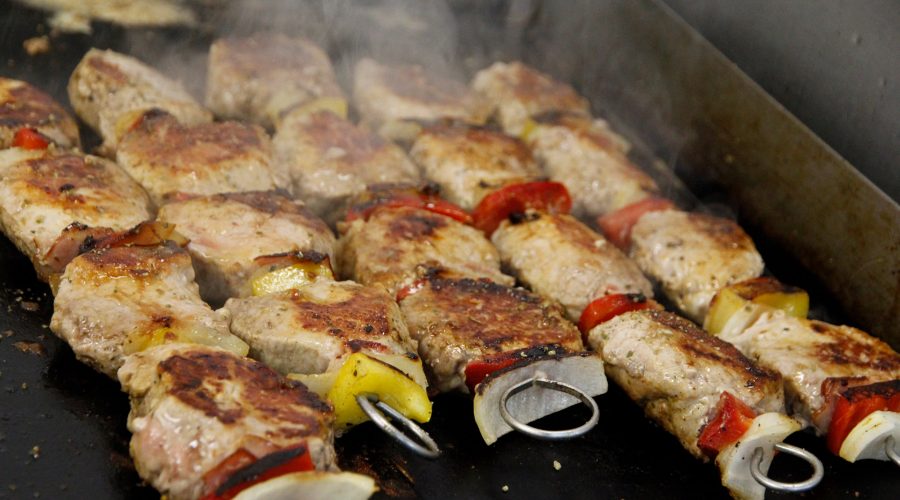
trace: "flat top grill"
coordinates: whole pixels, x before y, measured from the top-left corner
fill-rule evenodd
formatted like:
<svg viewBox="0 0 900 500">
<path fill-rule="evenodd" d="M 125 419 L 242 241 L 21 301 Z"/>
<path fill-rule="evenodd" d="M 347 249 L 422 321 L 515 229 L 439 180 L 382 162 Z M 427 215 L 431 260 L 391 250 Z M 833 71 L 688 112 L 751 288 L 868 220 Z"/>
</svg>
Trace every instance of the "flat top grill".
<svg viewBox="0 0 900 500">
<path fill-rule="evenodd" d="M 445 453 L 433 462 L 410 454 L 370 424 L 361 425 L 336 441 L 341 467 L 377 477 L 381 490 L 377 497 L 414 498 L 652 498 L 728 498 L 714 466 L 693 460 L 671 435 L 651 423 L 621 391 L 614 387 L 598 400 L 601 424 L 586 436 L 567 442 L 543 442 L 512 433 L 489 448 L 482 442 L 472 416 L 471 398 L 447 394 L 435 399 L 433 421 L 425 426 Z M 0 239 L 0 498 L 158 498 L 158 493 L 142 483 L 128 454 L 127 397 L 115 383 L 75 360 L 72 351 L 48 330 L 53 301 L 48 287 L 36 279 L 30 263 L 6 238 Z M 640 137 L 660 146 L 642 149 L 648 162 L 651 155 L 673 160 L 670 147 L 686 133 L 711 133 L 702 154 L 692 142 L 680 160 L 695 161 L 713 157 L 722 150 L 713 142 L 732 131 L 703 128 L 672 132 L 660 132 L 666 109 L 646 120 L 647 102 L 634 117 L 616 113 L 641 97 L 628 89 L 618 88 L 590 71 L 576 74 L 575 69 L 598 56 L 581 29 L 569 39 L 555 39 L 542 46 L 540 29 L 488 35 L 478 34 L 490 26 L 484 15 L 506 14 L 508 23 L 548 23 L 552 30 L 573 22 L 586 5 L 565 6 L 568 18 L 559 18 L 560 8 L 518 12 L 491 3 L 474 12 L 458 11 L 461 26 L 471 22 L 477 36 L 457 39 L 464 52 L 466 44 L 491 40 L 497 45 L 482 55 L 490 60 L 520 58 L 561 75 L 583 75 L 572 81 L 595 99 L 594 109 L 612 114 L 613 121 L 631 140 Z M 50 53 L 31 57 L 23 51 L 22 40 L 42 34 L 45 15 L 2 0 L 0 46 L 4 76 L 26 80 L 66 103 L 65 84 L 75 65 L 90 45 L 135 53 L 154 65 L 141 51 L 172 61 L 188 49 L 204 50 L 216 35 L 213 28 L 131 29 L 95 23 L 95 34 L 52 36 Z M 847 463 L 827 452 L 823 442 L 807 431 L 793 435 L 786 441 L 816 453 L 826 465 L 826 478 L 809 496 L 817 498 L 892 498 L 900 488 L 896 467 L 884 462 Z M 819 314 L 840 318 L 841 307 L 823 289 L 830 267 L 819 268 L 819 279 L 809 273 L 785 249 L 791 238 L 754 231 L 769 211 L 746 210 L 752 233 L 775 276 L 811 290 Z M 604 7 L 603 13 L 632 16 L 619 25 L 622 30 L 646 31 L 645 22 L 667 14 L 649 1 L 633 7 Z M 773 463 L 771 476 L 789 482 L 809 476 L 804 463 L 782 456 Z M 545 428 L 567 428 L 585 421 L 587 409 L 579 405 L 538 422 Z M 179 76 L 205 71 L 205 59 L 187 58 Z M 339 70 L 350 67 L 339 55 L 348 48 L 347 41 L 330 44 Z M 696 182 L 691 187 L 707 201 L 721 200 L 720 193 Z M 643 43 L 671 56 L 674 49 L 661 44 L 664 36 L 643 38 Z M 876 233 L 889 244 L 900 244 L 896 224 L 893 231 Z M 485 65 L 485 60 L 462 58 L 464 67 L 475 70 Z M 86 150 L 100 142 L 83 127 Z M 696 177 L 722 182 L 722 170 Z M 674 25 L 671 38 L 683 37 L 680 24 Z M 614 49 L 622 40 L 600 37 Z M 896 343 L 898 331 L 881 330 L 886 335 Z M 875 282 L 873 294 L 891 292 Z M 751 203 L 757 198 L 738 195 L 738 202 Z M 622 103 L 595 98 L 619 95 Z M 746 182 L 746 176 L 736 171 L 734 182 Z M 260 27 L 249 23 L 237 29 L 251 31 Z M 851 311 L 861 299 L 842 303 Z M 311 37 L 321 36 L 322 27 L 311 29 Z M 535 46 L 544 47 L 540 53 L 528 53 Z"/>
</svg>

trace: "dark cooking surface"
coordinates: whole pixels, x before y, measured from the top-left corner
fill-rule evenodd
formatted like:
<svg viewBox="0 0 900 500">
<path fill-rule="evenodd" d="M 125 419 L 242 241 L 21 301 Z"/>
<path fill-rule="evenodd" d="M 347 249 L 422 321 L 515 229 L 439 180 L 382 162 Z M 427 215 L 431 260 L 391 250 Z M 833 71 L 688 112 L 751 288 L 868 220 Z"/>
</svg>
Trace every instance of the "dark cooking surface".
<svg viewBox="0 0 900 500">
<path fill-rule="evenodd" d="M 337 441 L 342 467 L 379 477 L 383 492 L 397 497 L 450 498 L 663 498 L 726 498 L 714 466 L 700 464 L 681 449 L 675 439 L 646 420 L 636 406 L 614 388 L 599 399 L 602 423 L 585 437 L 570 442 L 548 443 L 510 434 L 491 447 L 485 446 L 473 424 L 470 399 L 452 394 L 435 399 L 434 420 L 426 426 L 444 450 L 444 456 L 436 461 L 422 460 L 403 451 L 367 423 Z M 158 498 L 154 489 L 141 485 L 128 454 L 129 435 L 125 427 L 128 403 L 116 384 L 76 361 L 71 351 L 46 328 L 53 308 L 49 289 L 35 279 L 30 263 L 4 238 L 0 237 L 0 498 Z M 52 38 L 52 53 L 30 58 L 21 49 L 21 40 L 38 34 L 44 16 L 0 0 L 1 19 L 0 50 L 7 56 L 0 74 L 30 80 L 63 101 L 66 77 L 90 43 L 148 54 L 156 50 L 171 62 L 184 47 L 208 45 L 209 35 L 202 30 L 174 43 L 170 37 L 184 34 L 183 30 L 133 31 L 99 25 L 93 39 L 81 34 Z M 787 440 L 816 452 L 826 464 L 826 480 L 807 498 L 892 498 L 900 489 L 896 467 L 882 462 L 847 463 L 832 457 L 812 435 L 803 432 Z M 774 273 L 804 287 L 818 285 L 790 259 L 764 244 L 762 250 Z M 806 477 L 805 467 L 783 456 L 773 465 L 773 476 L 783 479 Z M 579 407 L 549 418 L 546 425 L 571 425 L 585 416 Z M 203 61 L 191 60 L 181 72 L 203 72 Z M 555 470 L 553 460 L 560 462 L 561 470 Z M 770 493 L 770 498 L 789 497 Z"/>
</svg>

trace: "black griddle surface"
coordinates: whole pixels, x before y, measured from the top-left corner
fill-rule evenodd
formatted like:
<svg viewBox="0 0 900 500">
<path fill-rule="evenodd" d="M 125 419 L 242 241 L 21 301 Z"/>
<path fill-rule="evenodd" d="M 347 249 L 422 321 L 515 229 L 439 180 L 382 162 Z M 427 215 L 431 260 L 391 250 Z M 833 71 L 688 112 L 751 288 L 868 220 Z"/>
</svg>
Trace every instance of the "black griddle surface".
<svg viewBox="0 0 900 500">
<path fill-rule="evenodd" d="M 367 473 L 378 480 L 383 498 L 727 498 L 714 465 L 700 463 L 683 450 L 674 438 L 648 420 L 621 391 L 614 387 L 597 400 L 601 410 L 600 425 L 585 436 L 568 442 L 543 442 L 515 434 L 505 436 L 492 446 L 485 446 L 472 419 L 472 400 L 459 394 L 436 397 L 433 421 L 425 426 L 442 448 L 445 454 L 435 461 L 423 459 L 406 452 L 370 424 L 361 425 L 336 441 L 342 469 Z M 30 262 L 5 238 L 0 235 L 0 498 L 159 498 L 158 493 L 139 479 L 128 453 L 127 396 L 119 390 L 118 384 L 76 361 L 70 348 L 48 331 L 53 301 L 48 287 L 37 280 Z M 130 30 L 96 23 L 94 35 L 63 35 L 51 37 L 51 53 L 30 57 L 23 52 L 22 40 L 47 33 L 44 14 L 0 0 L 0 49 L 6 58 L 0 61 L 0 75 L 30 81 L 66 104 L 65 81 L 90 45 L 146 54 L 157 50 L 169 57 L 186 47 L 207 46 L 213 35 L 202 29 Z M 831 456 L 817 438 L 805 431 L 790 437 L 787 442 L 805 447 L 822 458 L 826 466 L 825 480 L 815 491 L 800 496 L 769 492 L 769 498 L 896 498 L 900 489 L 897 468 L 881 461 L 850 464 Z M 788 457 L 778 457 L 772 467 L 772 476 L 783 481 L 807 476 L 806 466 Z M 587 416 L 584 408 L 572 408 L 539 422 L 546 427 L 566 427 L 579 424 Z M 185 64 L 182 75 L 205 72 L 204 66 Z M 81 124 L 88 148 L 99 142 Z M 784 257 L 763 251 L 768 262 L 785 262 Z"/>
</svg>

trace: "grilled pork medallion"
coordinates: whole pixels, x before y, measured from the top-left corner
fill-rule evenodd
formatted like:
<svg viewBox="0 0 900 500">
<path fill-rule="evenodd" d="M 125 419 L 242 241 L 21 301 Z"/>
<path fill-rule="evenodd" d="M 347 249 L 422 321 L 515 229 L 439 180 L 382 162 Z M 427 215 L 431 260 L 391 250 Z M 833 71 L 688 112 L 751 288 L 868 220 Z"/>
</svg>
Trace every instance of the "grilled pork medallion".
<svg viewBox="0 0 900 500">
<path fill-rule="evenodd" d="M 380 183 L 413 182 L 418 181 L 418 172 L 400 148 L 373 133 L 357 127 L 351 122 L 328 111 L 319 111 L 314 113 L 296 112 L 289 113 L 275 135 L 274 142 L 276 161 L 283 174 L 292 180 L 291 187 L 293 194 L 304 201 L 310 209 L 333 224 L 339 217 L 349 199 L 365 190 L 367 185 Z"/>
<path fill-rule="evenodd" d="M 382 207 L 374 210 L 367 220 L 357 219 L 350 223 L 338 243 L 338 268 L 343 276 L 367 285 L 383 287 L 393 296 L 404 286 L 416 279 L 418 266 L 438 267 L 458 275 L 473 278 L 486 278 L 504 285 L 513 285 L 513 279 L 500 272 L 500 259 L 497 251 L 484 236 L 482 232 L 448 216 L 413 207 Z"/>
<path fill-rule="evenodd" d="M 322 471 L 336 470 L 331 424 L 333 419 L 331 407 L 298 382 L 288 380 L 262 364 L 217 348 L 184 344 L 171 344 L 153 348 L 130 357 L 118 372 L 119 382 L 132 399 L 127 428 L 133 433 L 130 448 L 138 473 L 164 495 L 174 500 L 200 498 L 217 492 L 240 467 L 291 451 L 308 455 L 313 468 Z M 293 495 L 302 494 L 302 489 L 293 489 Z"/>
<path fill-rule="evenodd" d="M 595 299 L 610 294 L 642 294 L 647 297 L 652 297 L 652 286 L 634 262 L 629 259 L 618 249 L 592 230 L 569 215 L 529 213 L 502 223 L 491 237 L 500 254 L 504 267 L 536 293 L 560 302 L 566 309 L 570 320 L 578 321 L 586 306 Z"/>
<path fill-rule="evenodd" d="M 765 267 L 763 261 L 749 236 L 733 221 L 708 215 L 671 210 L 649 212 L 641 217 L 631 231 L 631 246 L 629 254 L 647 275 L 659 282 L 665 294 L 690 318 L 701 324 L 706 315 L 711 301 L 717 291 L 730 284 L 759 276 Z"/>
<path fill-rule="evenodd" d="M 416 65 L 386 65 L 364 57 L 355 66 L 353 97 L 355 106 L 361 116 L 361 123 L 384 137 L 406 144 L 411 143 L 420 129 L 420 124 L 446 118 L 474 124 L 481 124 L 487 119 L 488 108 L 466 85 L 451 79 L 442 78 Z"/>
<path fill-rule="evenodd" d="M 290 37 L 279 34 L 256 34 L 245 38 L 227 38 L 216 40 L 210 48 L 208 70 L 206 103 L 218 116 L 246 120 L 271 128 L 276 126 L 285 112 L 295 108 L 327 108 L 346 117 L 347 107 L 342 92 L 336 81 L 330 60 L 325 52 L 313 42 L 301 37 Z"/>
<path fill-rule="evenodd" d="M 399 294 L 400 304 L 412 337 L 419 342 L 419 353 L 428 368 L 432 383 L 441 391 L 466 390 L 466 368 L 470 362 L 490 356 L 542 346 L 558 346 L 559 353 L 583 351 L 581 337 L 576 327 L 565 319 L 565 311 L 555 302 L 546 300 L 525 290 L 478 279 L 450 277 L 445 273 L 429 270 L 420 279 Z"/>
<path fill-rule="evenodd" d="M 615 211 L 655 195 L 659 192 L 655 181 L 627 159 L 628 144 L 601 120 L 594 120 L 582 114 L 551 112 L 535 116 L 528 130 L 523 133 L 523 137 L 548 177 L 565 185 L 571 194 L 573 201 L 572 214 L 582 218 L 592 218 Z"/>
<path fill-rule="evenodd" d="M 528 148 L 520 141 L 501 132 L 480 127 L 451 122 L 443 122 L 425 128 L 419 135 L 410 151 L 410 156 L 420 167 L 425 178 L 441 187 L 441 196 L 467 210 L 473 210 L 486 195 L 506 185 L 536 180 L 541 173 Z"/>
<path fill-rule="evenodd" d="M 321 373 L 339 368 L 350 354 L 357 352 L 380 354 L 405 355 L 416 352 L 416 342 L 411 340 L 404 320 L 394 299 L 382 290 L 368 287 L 349 281 L 338 282 L 327 279 L 320 279 L 306 286 L 266 295 L 229 300 L 224 307 L 232 313 L 231 331 L 251 345 L 251 355 L 282 373 Z"/>
<path fill-rule="evenodd" d="M 32 150 L 14 148 L 0 151 L 0 229 L 26 255 L 31 259 L 40 278 L 51 281 L 77 253 L 78 248 L 90 233 L 87 229 L 102 230 L 120 230 L 129 228 L 149 218 L 149 201 L 143 190 L 116 164 L 98 157 L 72 152 L 64 152 L 52 148 Z"/>
<path fill-rule="evenodd" d="M 176 341 L 220 346 L 242 355 L 247 353 L 247 345 L 229 333 L 227 313 L 215 312 L 201 300 L 188 253 L 172 243 L 160 246 L 124 246 L 94 250 L 77 257 L 67 266 L 54 301 L 54 311 L 50 325 L 51 330 L 70 345 L 78 359 L 113 378 L 128 355 L 158 344 Z"/>
<path fill-rule="evenodd" d="M 784 412 L 784 396 L 780 376 L 759 367 L 742 355 L 734 346 L 707 334 L 685 319 L 663 311 L 645 310 L 625 313 L 595 327 L 588 332 L 588 344 L 602 355 L 608 375 L 635 401 L 642 405 L 646 413 L 679 439 L 682 445 L 697 458 L 708 460 L 698 444 L 699 435 L 712 416 L 723 391 L 727 391 L 758 413 Z"/>
<path fill-rule="evenodd" d="M 183 124 L 190 125 L 211 122 L 212 114 L 195 101 L 181 85 L 134 58 L 109 50 L 90 49 L 81 60 L 71 76 L 68 86 L 68 93 L 71 104 L 78 116 L 97 132 L 103 140 L 103 147 L 107 153 L 113 153 L 121 136 L 130 129 L 135 120 L 144 112 L 156 108 L 166 111 Z"/>
<path fill-rule="evenodd" d="M 0 77 L 0 150 L 14 146 L 17 132 L 22 142 L 20 130 L 24 128 L 33 130 L 63 148 L 78 148 L 80 144 L 79 132 L 75 121 L 62 106 L 45 93 L 26 82 Z"/>
<path fill-rule="evenodd" d="M 157 219 L 176 225 L 178 231 L 190 240 L 187 247 L 192 257 L 203 299 L 218 306 L 231 297 L 244 297 L 251 294 L 250 276 L 262 265 L 256 259 L 264 255 L 310 250 L 330 256 L 334 254 L 335 236 L 323 221 L 304 208 L 302 203 L 275 192 L 246 192 L 194 197 L 182 197 L 162 206 Z"/>
<path fill-rule="evenodd" d="M 587 116 L 590 111 L 590 104 L 586 99 L 577 94 L 572 87 L 519 62 L 498 62 L 476 73 L 471 86 L 489 105 L 492 115 L 500 124 L 505 132 L 518 137 L 525 130 L 531 117 L 549 111 L 564 111 L 577 113 Z"/>
<path fill-rule="evenodd" d="M 287 184 L 276 185 L 269 137 L 260 127 L 236 122 L 207 123 L 191 126 L 181 125 L 174 116 L 162 110 L 152 110 L 143 114 L 121 138 L 116 155 L 117 162 L 136 180 L 143 186 L 157 206 L 162 205 L 164 195 L 175 192 L 205 195 L 241 191 L 271 190 Z"/>
</svg>

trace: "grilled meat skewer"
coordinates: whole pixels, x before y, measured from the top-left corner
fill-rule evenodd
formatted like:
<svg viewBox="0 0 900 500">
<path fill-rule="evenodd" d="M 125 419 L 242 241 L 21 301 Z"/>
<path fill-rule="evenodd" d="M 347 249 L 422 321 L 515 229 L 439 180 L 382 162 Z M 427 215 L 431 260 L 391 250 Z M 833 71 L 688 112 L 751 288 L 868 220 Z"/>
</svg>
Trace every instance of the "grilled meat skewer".
<svg viewBox="0 0 900 500">
<path fill-rule="evenodd" d="M 513 428 L 497 416 L 503 393 L 512 385 L 541 373 L 552 373 L 560 381 L 574 385 L 588 398 L 607 391 L 599 357 L 585 354 L 576 327 L 566 320 L 564 310 L 555 303 L 548 303 L 524 290 L 510 287 L 513 282 L 496 267 L 485 277 L 484 266 L 475 267 L 456 256 L 478 256 L 479 248 L 493 249 L 481 233 L 450 217 L 434 213 L 448 208 L 428 196 L 420 207 L 408 198 L 393 199 L 388 196 L 353 220 L 340 243 L 341 261 L 354 264 L 340 267 L 345 275 L 367 284 L 383 286 L 396 295 L 433 385 L 440 391 L 477 391 L 475 405 L 476 421 L 488 445 Z M 529 422 L 578 402 L 552 394 L 539 398 L 531 398 L 515 412 Z M 379 233 L 390 235 L 394 248 L 404 248 L 403 254 L 394 251 L 374 257 L 373 236 Z M 447 228 L 468 235 L 466 239 L 447 237 Z M 490 275 L 500 277 L 500 283 L 491 279 Z"/>
</svg>

